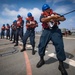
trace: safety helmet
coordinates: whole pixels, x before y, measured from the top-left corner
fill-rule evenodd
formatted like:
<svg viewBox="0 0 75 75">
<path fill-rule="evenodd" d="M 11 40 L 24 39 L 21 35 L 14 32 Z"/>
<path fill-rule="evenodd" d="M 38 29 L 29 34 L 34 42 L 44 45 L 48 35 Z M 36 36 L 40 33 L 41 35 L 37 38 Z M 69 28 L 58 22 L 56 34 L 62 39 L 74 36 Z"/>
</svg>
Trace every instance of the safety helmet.
<svg viewBox="0 0 75 75">
<path fill-rule="evenodd" d="M 5 24 L 2 25 L 5 26 Z"/>
<path fill-rule="evenodd" d="M 9 25 L 8 22 L 7 25 Z"/>
<path fill-rule="evenodd" d="M 27 15 L 28 17 L 32 17 L 32 13 L 31 15 L 30 11 Z"/>
<path fill-rule="evenodd" d="M 22 17 L 19 15 L 17 15 L 17 18 Z"/>
<path fill-rule="evenodd" d="M 14 20 L 13 23 L 17 22 L 18 21 Z"/>
<path fill-rule="evenodd" d="M 44 11 L 50 8 L 51 7 L 47 4 L 44 4 L 42 7 L 42 11 Z"/>
</svg>

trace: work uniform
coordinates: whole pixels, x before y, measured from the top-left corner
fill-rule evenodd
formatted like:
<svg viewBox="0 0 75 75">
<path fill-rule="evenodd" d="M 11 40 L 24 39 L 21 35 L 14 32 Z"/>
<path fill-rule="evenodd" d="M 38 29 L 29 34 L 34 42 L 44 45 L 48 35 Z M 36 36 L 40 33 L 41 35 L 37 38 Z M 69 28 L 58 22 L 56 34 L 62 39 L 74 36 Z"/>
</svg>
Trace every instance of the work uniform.
<svg viewBox="0 0 75 75">
<path fill-rule="evenodd" d="M 23 39 L 23 32 L 24 22 L 22 18 L 23 17 L 19 17 L 17 21 L 17 25 L 16 34 L 16 42 L 15 46 L 19 45 L 18 44 L 19 38 L 19 35 L 22 41 Z"/>
<path fill-rule="evenodd" d="M 27 26 L 27 24 L 26 27 L 27 29 L 25 34 L 23 38 L 23 44 L 27 45 L 26 44 L 26 40 L 27 42 L 28 37 L 30 37 L 30 45 L 31 43 L 32 47 L 35 47 L 35 30 L 36 26 Z M 26 18 L 26 24 L 28 23 L 30 23 L 30 21 L 35 21 L 37 23 L 33 18 L 31 20 L 27 20 Z"/>
<path fill-rule="evenodd" d="M 11 26 L 11 42 L 13 37 L 13 40 L 14 38 L 13 43 L 15 43 L 15 41 L 16 37 L 15 39 L 16 33 L 16 25 L 18 24 L 13 23 Z"/>
<path fill-rule="evenodd" d="M 6 39 L 10 39 L 10 26 L 11 25 L 7 24 L 6 29 Z"/>
<path fill-rule="evenodd" d="M 1 31 L 1 39 L 4 38 L 5 34 L 5 26 L 2 26 Z"/>
<path fill-rule="evenodd" d="M 42 34 L 40 38 L 40 41 L 38 46 L 39 50 L 39 54 L 40 56 L 44 56 L 45 55 L 45 51 L 46 47 L 50 40 L 52 41 L 54 46 L 55 46 L 56 54 L 56 55 L 58 59 L 58 60 L 63 61 L 66 59 L 65 53 L 64 50 L 63 40 L 61 31 L 58 27 L 58 24 L 60 24 L 60 22 L 51 22 L 55 24 L 54 25 L 52 28 L 50 25 L 52 23 L 44 23 L 46 22 L 42 23 L 43 30 Z M 41 15 L 40 20 L 40 22 L 42 18 L 50 16 L 55 14 L 55 12 L 54 14 L 51 10 L 49 14 L 43 13 Z"/>
<path fill-rule="evenodd" d="M 23 38 L 24 32 L 24 20 L 22 20 L 21 28 L 22 36 Z"/>
<path fill-rule="evenodd" d="M 54 46 L 55 46 L 56 55 L 59 62 L 59 64 L 58 68 L 61 72 L 62 75 L 68 75 L 67 71 L 65 69 L 63 61 L 67 58 L 66 57 L 64 50 L 64 47 L 62 35 L 61 31 L 58 27 L 58 25 L 61 23 L 58 21 L 64 21 L 65 19 L 65 17 L 53 12 L 52 9 L 51 10 L 48 4 L 44 4 L 42 7 L 42 10 L 43 12 L 40 17 L 40 21 L 42 22 L 43 31 L 41 37 L 40 36 L 40 41 L 38 46 L 39 50 L 38 52 L 40 56 L 40 60 L 37 64 L 36 67 L 39 68 L 43 65 L 45 64 L 44 58 L 45 52 L 46 47 L 50 40 L 52 41 Z"/>
<path fill-rule="evenodd" d="M 26 46 L 26 43 L 29 36 L 30 38 L 30 44 L 31 44 L 33 49 L 32 50 L 32 54 L 34 55 L 35 54 L 34 50 L 35 44 L 35 28 L 38 26 L 37 21 L 35 21 L 33 17 L 31 18 L 27 17 L 29 18 L 26 18 L 26 32 L 23 38 L 23 50 L 20 51 L 24 51 Z M 29 25 L 28 27 L 27 23 L 31 24 L 29 23 L 34 22 L 35 22 L 35 25 Z"/>
</svg>

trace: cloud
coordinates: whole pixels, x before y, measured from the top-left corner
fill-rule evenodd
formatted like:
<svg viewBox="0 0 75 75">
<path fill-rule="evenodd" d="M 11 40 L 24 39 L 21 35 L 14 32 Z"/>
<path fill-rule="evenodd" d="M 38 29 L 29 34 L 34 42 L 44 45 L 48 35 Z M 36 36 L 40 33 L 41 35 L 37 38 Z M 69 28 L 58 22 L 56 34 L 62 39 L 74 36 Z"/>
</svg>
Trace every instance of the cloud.
<svg viewBox="0 0 75 75">
<path fill-rule="evenodd" d="M 75 0 L 69 0 L 70 2 L 75 3 Z"/>
<path fill-rule="evenodd" d="M 11 25 L 12 24 L 13 19 L 5 19 L 5 18 L 0 18 L 0 29 L 1 29 L 1 28 L 4 23 L 6 25 L 8 23 Z M 2 31 L 0 30 L 0 31 Z"/>
<path fill-rule="evenodd" d="M 56 12 L 60 14 L 63 14 L 68 12 L 69 8 L 68 6 L 60 6 L 54 10 Z"/>
<path fill-rule="evenodd" d="M 63 0 L 53 0 L 53 2 L 54 4 L 60 2 L 65 1 Z"/>
<path fill-rule="evenodd" d="M 74 26 L 75 23 L 74 18 L 75 20 L 75 16 L 71 16 L 70 18 L 65 18 L 67 19 L 63 22 L 60 22 L 62 23 L 58 26 L 61 28 L 65 28 L 70 29 L 75 28 L 75 24 Z"/>
<path fill-rule="evenodd" d="M 1 25 L 9 23 L 11 25 L 13 21 L 14 20 L 16 20 L 14 18 L 10 19 L 11 18 L 0 18 L 0 25 L 3 26 Z"/>
<path fill-rule="evenodd" d="M 9 24 L 12 24 L 13 20 L 17 19 L 17 15 L 20 14 L 23 18 L 25 20 L 25 18 L 27 17 L 27 13 L 30 12 L 33 14 L 34 18 L 39 22 L 40 14 L 41 14 L 41 10 L 37 8 L 33 8 L 33 9 L 26 9 L 27 8 L 21 7 L 21 8 L 19 8 L 19 10 L 13 10 L 9 8 L 8 5 L 5 5 L 5 7 L 1 13 L 1 16 L 0 16 L 0 23 L 2 26 L 3 24 L 9 23 Z M 63 14 L 69 11 L 69 6 L 61 6 L 59 7 L 58 5 L 57 8 L 54 11 L 60 14 Z M 71 18 L 71 19 L 67 19 L 67 21 L 65 21 L 64 25 L 61 25 L 65 27 L 65 24 L 67 25 L 67 24 L 72 24 L 72 25 L 75 24 L 74 21 L 75 18 L 73 19 Z M 39 26 L 36 29 L 37 31 L 40 31 L 41 30 L 41 24 L 39 23 Z M 13 5 L 11 6 L 12 7 L 14 8 Z M 55 2 L 58 2 L 59 0 Z M 61 2 L 62 0 L 60 0 Z M 52 0 L 51 0 L 52 1 Z M 54 1 L 54 0 L 53 1 Z M 67 26 L 66 27 L 67 27 Z"/>
<path fill-rule="evenodd" d="M 17 5 L 13 5 L 3 4 L 2 7 L 5 8 L 15 8 L 16 6 Z"/>
<path fill-rule="evenodd" d="M 2 13 L 3 16 L 9 16 L 7 17 L 12 16 L 10 17 L 17 15 L 17 12 L 15 10 L 11 10 L 7 8 L 5 8 Z"/>
<path fill-rule="evenodd" d="M 53 4 L 63 1 L 64 0 L 46 0 L 47 3 L 53 2 Z"/>
<path fill-rule="evenodd" d="M 41 10 L 37 8 L 29 9 L 27 9 L 23 7 L 19 8 L 18 12 L 17 10 L 12 10 L 6 7 L 2 12 L 1 14 L 2 16 L 0 19 L 1 23 L 0 24 L 2 24 L 7 23 L 12 24 L 13 20 L 17 19 L 17 15 L 19 14 L 23 17 L 24 21 L 27 16 L 27 13 L 30 12 L 31 12 L 35 19 L 36 20 L 39 22 L 39 19 L 41 14 Z M 40 27 L 39 29 L 41 30 Z"/>
<path fill-rule="evenodd" d="M 11 10 L 7 8 L 4 9 L 2 13 L 3 16 L 12 16 L 10 17 L 15 16 L 17 16 L 19 14 L 23 16 L 27 17 L 27 13 L 30 12 L 34 15 L 33 16 L 38 18 L 39 15 L 40 17 L 41 11 L 41 10 L 37 8 L 29 9 L 28 9 L 21 7 L 18 11 L 14 10 Z"/>
<path fill-rule="evenodd" d="M 75 16 L 73 16 L 69 18 L 68 21 L 69 22 L 71 22 L 69 23 L 74 25 L 75 23 L 74 19 L 75 21 Z"/>
</svg>

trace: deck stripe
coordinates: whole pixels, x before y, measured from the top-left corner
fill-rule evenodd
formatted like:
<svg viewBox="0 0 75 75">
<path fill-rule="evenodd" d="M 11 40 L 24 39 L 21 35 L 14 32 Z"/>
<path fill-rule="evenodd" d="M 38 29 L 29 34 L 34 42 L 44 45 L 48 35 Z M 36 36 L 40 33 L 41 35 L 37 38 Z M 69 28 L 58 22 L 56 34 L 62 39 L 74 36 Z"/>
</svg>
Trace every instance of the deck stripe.
<svg viewBox="0 0 75 75">
<path fill-rule="evenodd" d="M 24 54 L 26 65 L 26 67 L 27 75 L 32 75 L 32 72 L 30 62 L 27 54 L 25 50 L 24 52 Z"/>
<path fill-rule="evenodd" d="M 31 65 L 29 59 L 26 51 L 24 51 L 24 55 L 26 67 L 26 72 L 27 74 L 25 75 L 32 75 Z M 20 48 L 22 48 L 21 45 Z"/>
<path fill-rule="evenodd" d="M 64 62 L 74 67 L 75 67 L 75 61 L 71 59 L 67 58 L 66 59 Z M 54 53 L 50 53 L 52 54 L 48 54 L 48 56 L 52 57 L 56 59 L 57 59 L 56 56 L 56 54 Z"/>
<path fill-rule="evenodd" d="M 62 37 L 65 39 L 75 39 L 74 37 Z"/>
</svg>

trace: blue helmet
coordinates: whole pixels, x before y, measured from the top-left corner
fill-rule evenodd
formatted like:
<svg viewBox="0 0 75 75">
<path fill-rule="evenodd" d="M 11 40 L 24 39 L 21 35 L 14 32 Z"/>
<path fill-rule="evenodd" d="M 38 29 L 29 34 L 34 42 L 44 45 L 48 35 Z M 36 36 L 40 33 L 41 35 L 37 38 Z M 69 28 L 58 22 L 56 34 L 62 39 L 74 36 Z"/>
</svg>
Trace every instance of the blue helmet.
<svg viewBox="0 0 75 75">
<path fill-rule="evenodd" d="M 17 15 L 17 18 L 22 17 L 19 15 Z"/>
<path fill-rule="evenodd" d="M 42 7 L 42 11 L 44 11 L 50 8 L 51 7 L 47 4 L 44 4 Z"/>
<path fill-rule="evenodd" d="M 32 13 L 31 15 L 30 11 L 27 15 L 28 17 L 32 17 Z"/>
<path fill-rule="evenodd" d="M 2 25 L 5 26 L 5 24 Z"/>
<path fill-rule="evenodd" d="M 7 27 L 9 25 L 7 22 Z"/>
<path fill-rule="evenodd" d="M 18 21 L 14 20 L 13 23 L 17 22 Z"/>
</svg>

